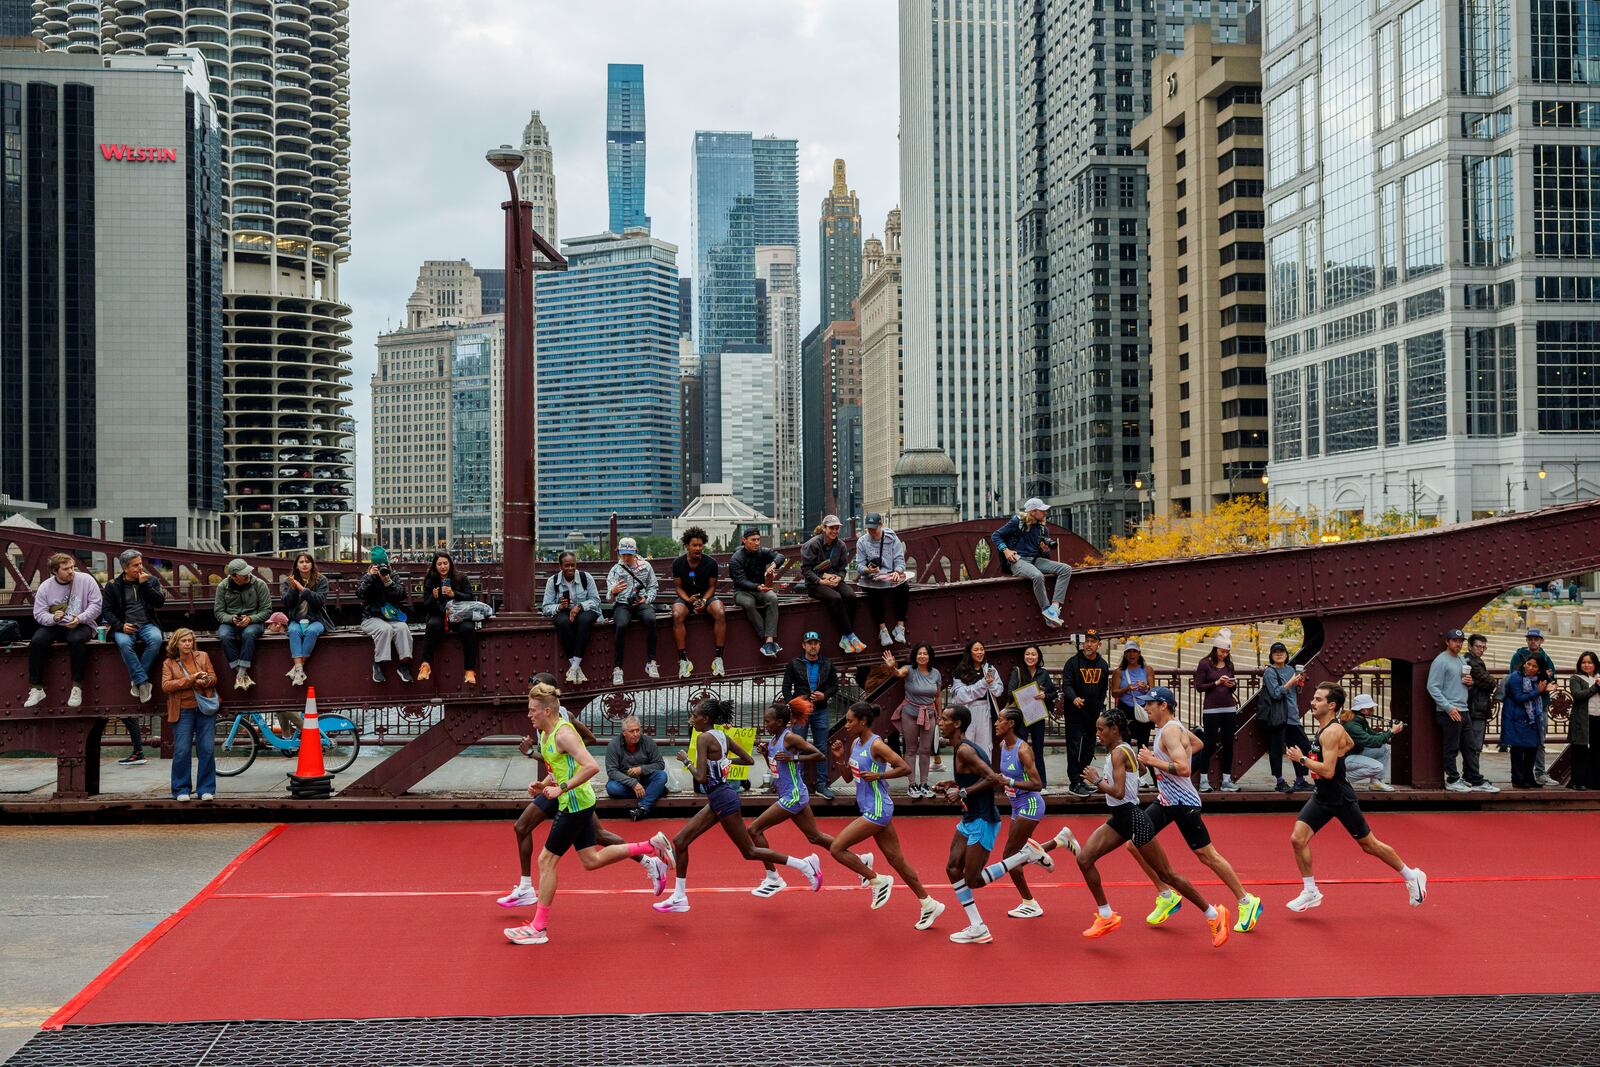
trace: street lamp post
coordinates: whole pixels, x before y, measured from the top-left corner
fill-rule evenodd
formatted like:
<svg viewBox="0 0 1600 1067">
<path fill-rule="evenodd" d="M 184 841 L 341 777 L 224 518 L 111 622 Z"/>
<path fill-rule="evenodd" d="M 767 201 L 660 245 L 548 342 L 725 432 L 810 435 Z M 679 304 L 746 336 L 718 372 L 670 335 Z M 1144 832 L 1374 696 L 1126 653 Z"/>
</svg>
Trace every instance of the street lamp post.
<svg viewBox="0 0 1600 1067">
<path fill-rule="evenodd" d="M 526 613 L 532 610 L 534 569 L 537 555 L 536 506 L 536 448 L 533 295 L 533 271 L 566 269 L 566 261 L 532 226 L 532 204 L 520 198 L 514 175 L 525 160 L 524 154 L 507 144 L 486 152 L 486 161 L 505 175 L 511 198 L 501 205 L 505 213 L 505 342 L 503 380 L 503 608 L 510 613 Z M 537 262 L 535 250 L 545 258 Z"/>
<path fill-rule="evenodd" d="M 1236 480 L 1240 477 L 1250 473 L 1247 468 L 1236 467 L 1232 474 L 1228 476 L 1228 496 L 1231 502 L 1234 498 L 1234 487 Z M 1269 484 L 1270 480 L 1268 475 L 1264 470 L 1259 477 L 1264 490 Z"/>
<path fill-rule="evenodd" d="M 1574 489 L 1574 503 L 1578 502 L 1580 498 L 1579 471 L 1579 459 L 1575 456 L 1571 461 L 1556 461 L 1557 465 L 1571 469 Z M 1539 480 L 1544 481 L 1549 474 L 1542 462 L 1537 474 Z"/>
</svg>

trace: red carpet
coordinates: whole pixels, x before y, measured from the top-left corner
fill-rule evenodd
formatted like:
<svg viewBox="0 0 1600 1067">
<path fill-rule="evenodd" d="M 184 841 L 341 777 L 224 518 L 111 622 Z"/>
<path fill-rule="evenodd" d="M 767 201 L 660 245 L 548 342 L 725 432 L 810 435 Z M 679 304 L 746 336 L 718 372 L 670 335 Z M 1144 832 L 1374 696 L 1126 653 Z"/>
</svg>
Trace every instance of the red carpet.
<svg viewBox="0 0 1600 1067">
<path fill-rule="evenodd" d="M 1315 849 L 1323 906 L 1299 916 L 1283 906 L 1300 888 L 1287 837 L 1293 821 L 1279 814 L 1209 819 L 1216 844 L 1266 906 L 1259 928 L 1213 950 L 1201 917 L 1188 905 L 1161 930 L 1143 926 L 1152 895 L 1125 854 L 1109 856 L 1100 866 L 1124 927 L 1098 942 L 1080 938 L 1093 903 L 1072 863 L 1028 871 L 1045 917 L 1018 921 L 1004 914 L 1018 899 L 1009 880 L 978 891 L 977 898 L 996 940 L 980 947 L 950 944 L 948 935 L 966 924 L 942 870 L 954 821 L 911 817 L 897 823 L 908 853 L 933 894 L 950 906 L 931 932 L 914 931 L 914 896 L 898 881 L 890 905 L 874 913 L 854 877 L 824 857 L 825 891 L 812 895 L 792 870 L 789 890 L 767 901 L 747 894 L 761 875 L 715 830 L 692 848 L 689 914 L 659 915 L 637 866 L 627 862 L 590 874 L 568 856 L 546 946 L 513 947 L 500 932 L 532 915 L 493 904 L 517 879 L 510 826 L 483 822 L 307 825 L 278 828 L 56 1014 L 47 1026 L 117 1022 L 659 1012 L 1102 1000 L 1141 996 L 1176 998 L 1600 992 L 1600 960 L 1572 946 L 1600 929 L 1600 813 L 1378 814 L 1373 829 L 1430 876 L 1428 901 L 1412 910 L 1399 876 L 1360 852 L 1335 823 L 1318 836 Z M 1179 869 L 1220 902 L 1214 880 L 1170 830 L 1162 838 Z M 812 850 L 792 827 L 779 827 L 770 843 L 805 854 Z M 611 824 L 626 837 L 641 839 L 677 823 Z M 1073 827 L 1084 838 L 1098 823 L 1075 817 Z"/>
</svg>

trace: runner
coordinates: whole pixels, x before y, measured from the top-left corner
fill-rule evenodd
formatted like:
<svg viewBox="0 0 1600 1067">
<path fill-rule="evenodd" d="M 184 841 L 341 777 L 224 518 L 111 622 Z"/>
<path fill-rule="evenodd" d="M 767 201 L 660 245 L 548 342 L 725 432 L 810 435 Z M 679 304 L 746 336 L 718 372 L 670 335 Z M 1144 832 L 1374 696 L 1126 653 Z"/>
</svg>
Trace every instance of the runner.
<svg viewBox="0 0 1600 1067">
<path fill-rule="evenodd" d="M 1039 865 L 1052 872 L 1055 865 L 1048 853 L 1058 847 L 1065 847 L 1076 853 L 1079 844 L 1065 825 L 1053 839 L 1040 843 L 1032 837 L 1046 809 L 1031 744 L 1023 740 L 1020 734 L 1025 722 L 1021 711 L 1014 707 L 1002 712 L 995 725 L 998 748 L 1000 773 L 1005 779 L 1005 794 L 1009 802 L 1011 821 L 1004 849 L 1006 855 L 1017 854 L 1025 845 L 1034 847 L 1040 854 Z M 1030 918 L 1043 916 L 1043 909 L 1031 894 L 1021 866 L 1009 872 L 1022 898 L 1022 903 L 1008 912 L 1009 917 Z"/>
<path fill-rule="evenodd" d="M 871 730 L 880 713 L 876 705 L 863 701 L 850 705 L 843 726 L 850 743 L 845 771 L 846 781 L 854 780 L 859 816 L 834 837 L 830 852 L 834 859 L 855 873 L 872 891 L 872 910 L 886 905 L 895 881 L 886 873 L 877 875 L 865 858 L 850 851 L 851 846 L 869 838 L 876 838 L 886 859 L 918 897 L 920 911 L 914 928 L 921 930 L 929 929 L 946 907 L 929 896 L 904 854 L 892 823 L 893 805 L 885 780 L 909 776 L 910 770 L 903 758 Z M 841 739 L 832 741 L 830 749 L 836 760 L 846 760 L 845 741 Z"/>
<path fill-rule="evenodd" d="M 764 830 L 791 819 L 811 843 L 830 849 L 833 838 L 819 831 L 810 804 L 810 795 L 796 764 L 826 760 L 825 755 L 791 727 L 795 705 L 809 711 L 810 702 L 801 696 L 789 702 L 777 700 L 765 711 L 764 726 L 770 739 L 758 743 L 758 751 L 766 760 L 779 798 L 747 827 L 752 841 L 759 849 L 768 847 Z M 786 888 L 787 884 L 773 864 L 767 861 L 765 877 L 751 894 L 763 898 L 771 897 Z"/>
<path fill-rule="evenodd" d="M 719 728 L 732 720 L 732 708 L 726 701 L 709 698 L 693 706 L 690 713 L 691 724 L 698 733 L 692 764 L 687 753 L 680 753 L 679 759 L 690 765 L 695 781 L 705 788 L 706 805 L 679 830 L 673 842 L 676 859 L 676 879 L 673 893 L 665 900 L 651 905 L 659 912 L 688 912 L 690 907 L 686 894 L 689 844 L 719 823 L 745 859 L 784 864 L 803 872 L 813 891 L 821 889 L 820 859 L 814 854 L 803 859 L 782 854 L 754 843 L 742 819 L 739 792 L 727 779 L 730 764 L 752 765 L 753 758 Z"/>
<path fill-rule="evenodd" d="M 1138 762 L 1133 748 L 1127 741 L 1127 718 L 1118 711 L 1108 711 L 1097 719 L 1096 730 L 1099 741 L 1108 751 L 1104 774 L 1090 766 L 1085 768 L 1082 779 L 1105 796 L 1111 811 L 1106 823 L 1096 829 L 1079 854 L 1078 863 L 1086 883 L 1096 901 L 1098 911 L 1092 925 L 1082 932 L 1085 938 L 1100 938 L 1121 926 L 1121 917 L 1110 909 L 1096 866 L 1099 859 L 1125 842 L 1131 842 L 1151 868 L 1153 879 L 1176 889 L 1184 897 L 1205 910 L 1215 948 L 1221 946 L 1229 936 L 1226 909 L 1211 907 L 1187 880 L 1174 871 L 1155 837 L 1155 829 L 1145 811 L 1138 806 Z"/>
<path fill-rule="evenodd" d="M 971 723 L 969 709 L 957 705 L 943 710 L 939 723 L 941 735 L 953 748 L 955 779 L 935 786 L 951 802 L 961 804 L 962 816 L 952 840 L 946 870 L 956 897 L 969 918 L 969 926 L 949 936 L 956 943 L 990 943 L 993 938 L 974 900 L 973 891 L 1029 862 L 1041 862 L 1046 856 L 1041 846 L 1027 841 L 1021 849 L 993 866 L 986 863 L 999 831 L 1000 819 L 994 795 L 996 788 L 1005 789 L 1015 781 L 996 773 L 982 749 L 964 736 Z"/>
<path fill-rule="evenodd" d="M 533 851 L 533 832 L 539 824 L 555 816 L 558 803 L 530 784 L 529 792 L 533 799 L 515 823 L 514 832 L 517 840 L 521 879 L 510 893 L 496 900 L 499 905 L 506 908 L 537 906 L 539 902 L 538 891 L 531 878 Z M 653 890 L 658 896 L 665 891 L 668 868 L 654 855 L 638 855 L 630 857 L 641 864 L 651 882 Z M 558 706 L 557 715 L 560 720 L 570 723 L 586 746 L 595 746 L 597 742 L 592 732 L 563 706 Z M 625 843 L 624 839 L 603 827 L 596 812 L 594 816 L 596 842 L 603 847 Z M 546 671 L 533 676 L 532 683 L 556 688 L 556 676 Z"/>
<path fill-rule="evenodd" d="M 1321 904 L 1323 896 L 1313 877 L 1311 839 L 1330 820 L 1337 818 L 1362 849 L 1399 872 L 1407 885 L 1409 902 L 1414 907 L 1420 906 L 1426 897 L 1427 879 L 1424 872 L 1406 865 L 1396 851 L 1373 835 L 1361 811 L 1354 789 L 1346 778 L 1345 760 L 1354 744 L 1342 723 L 1352 716 L 1344 710 L 1345 692 L 1340 686 L 1324 682 L 1317 686 L 1310 703 L 1317 731 L 1311 755 L 1303 753 L 1297 745 L 1285 748 L 1288 759 L 1312 772 L 1315 779 L 1313 793 L 1297 817 L 1291 839 L 1304 888 L 1286 907 L 1300 913 Z"/>
<path fill-rule="evenodd" d="M 1175 696 L 1169 687 L 1157 687 L 1150 692 L 1144 706 L 1154 728 L 1151 748 L 1140 749 L 1136 756 L 1140 764 L 1154 770 L 1159 798 L 1145 809 L 1156 835 L 1168 824 L 1176 824 L 1187 845 L 1200 861 L 1213 871 L 1233 893 L 1238 902 L 1238 920 L 1233 929 L 1238 932 L 1249 932 L 1255 928 L 1261 913 L 1261 899 L 1244 891 L 1231 864 L 1215 849 L 1201 815 L 1201 798 L 1191 779 L 1189 732 L 1174 718 Z M 1181 907 L 1181 900 L 1170 908 L 1155 925 L 1160 925 Z M 1163 911 L 1159 899 L 1157 913 Z"/>
<path fill-rule="evenodd" d="M 529 694 L 528 716 L 539 736 L 541 755 L 549 770 L 545 778 L 529 787 L 555 802 L 558 809 L 539 859 L 540 877 L 538 903 L 532 922 L 526 926 L 506 929 L 503 934 L 515 944 L 542 944 L 548 941 L 547 926 L 557 887 L 557 863 L 569 848 L 576 848 L 583 867 L 591 871 L 631 857 L 651 854 L 671 862 L 672 848 L 663 833 L 658 833 L 649 841 L 598 846 L 594 816 L 595 794 L 589 782 L 600 769 L 570 721 L 559 718 L 559 691 L 543 683 L 534 685 Z"/>
</svg>

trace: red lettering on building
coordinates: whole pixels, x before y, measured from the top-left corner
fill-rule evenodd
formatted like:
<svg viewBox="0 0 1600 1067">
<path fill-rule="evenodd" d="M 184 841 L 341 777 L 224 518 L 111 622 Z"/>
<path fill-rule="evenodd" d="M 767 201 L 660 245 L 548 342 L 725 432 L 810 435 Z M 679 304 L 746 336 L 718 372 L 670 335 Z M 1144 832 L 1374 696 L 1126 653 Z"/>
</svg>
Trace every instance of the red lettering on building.
<svg viewBox="0 0 1600 1067">
<path fill-rule="evenodd" d="M 156 146 L 142 146 L 101 143 L 100 148 L 104 161 L 135 162 L 176 163 L 178 157 L 176 148 Z"/>
</svg>

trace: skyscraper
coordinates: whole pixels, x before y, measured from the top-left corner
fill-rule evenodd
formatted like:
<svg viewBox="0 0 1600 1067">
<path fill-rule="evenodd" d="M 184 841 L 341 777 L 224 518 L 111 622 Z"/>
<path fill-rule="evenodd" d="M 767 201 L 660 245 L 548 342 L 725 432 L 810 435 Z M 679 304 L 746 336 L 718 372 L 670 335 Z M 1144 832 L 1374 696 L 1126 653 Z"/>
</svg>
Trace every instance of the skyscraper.
<svg viewBox="0 0 1600 1067">
<path fill-rule="evenodd" d="M 532 203 L 531 217 L 533 229 L 553 245 L 558 245 L 558 223 L 556 189 L 553 162 L 553 154 L 548 131 L 538 111 L 534 110 L 522 134 L 520 148 L 526 159 L 518 171 L 518 184 L 521 198 Z"/>
<path fill-rule="evenodd" d="M 861 337 L 862 389 L 862 509 L 867 512 L 889 513 L 892 506 L 892 475 L 903 448 L 904 435 L 901 303 L 902 299 L 900 210 L 896 207 L 887 215 L 882 242 L 870 237 L 864 244 L 861 292 L 857 303 Z"/>
<path fill-rule="evenodd" d="M 51 48 L 84 53 L 161 55 L 186 42 L 204 55 L 223 133 L 222 150 L 227 179 L 221 224 L 226 338 L 224 536 L 232 551 L 276 555 L 303 546 L 326 557 L 336 548 L 341 514 L 348 512 L 353 484 L 354 424 L 349 413 L 349 308 L 340 301 L 338 273 L 349 254 L 350 201 L 349 46 L 348 0 L 256 0 L 232 5 L 230 17 L 196 3 L 180 8 L 150 0 L 118 0 L 117 4 L 38 4 L 34 14 L 35 33 Z M 308 468 L 314 477 L 286 479 L 276 471 Z M 245 467 L 274 471 L 264 483 L 243 473 Z"/>
<path fill-rule="evenodd" d="M 816 325 L 808 332 L 801 344 L 802 377 L 802 435 L 804 459 L 802 474 L 803 508 L 802 533 L 809 530 L 824 514 L 829 479 L 825 451 L 827 393 L 823 325 Z"/>
<path fill-rule="evenodd" d="M 799 531 L 802 526 L 803 493 L 802 476 L 802 395 L 799 323 L 800 305 L 797 250 L 789 245 L 760 246 L 756 249 L 757 277 L 765 285 L 768 326 L 765 332 L 773 359 L 773 398 L 774 480 L 771 515 L 777 522 L 780 531 Z"/>
<path fill-rule="evenodd" d="M 772 354 L 753 349 L 723 353 L 722 393 L 721 407 L 739 413 L 739 417 L 731 421 L 723 437 L 722 469 L 735 497 L 766 516 L 772 513 L 776 464 L 775 443 L 772 433 L 774 388 Z"/>
<path fill-rule="evenodd" d="M 645 212 L 646 138 L 643 67 L 639 64 L 609 64 L 607 70 L 607 169 L 610 231 L 619 234 L 631 228 L 650 229 L 650 219 Z"/>
<path fill-rule="evenodd" d="M 835 159 L 833 166 L 833 185 L 822 201 L 819 224 L 819 249 L 821 325 L 848 319 L 852 316 L 852 303 L 860 289 L 862 269 L 862 238 L 859 202 L 855 193 L 846 186 L 845 160 Z"/>
<path fill-rule="evenodd" d="M 1147 182 L 1143 158 L 1130 147 L 1133 124 L 1151 110 L 1151 64 L 1158 51 L 1181 52 L 1184 28 L 1191 21 L 1211 22 L 1216 43 L 1238 43 L 1250 0 L 1134 5 L 1124 0 L 1108 7 L 1097 0 L 1016 0 L 1018 53 L 1019 143 L 1018 239 L 1021 244 L 1025 397 L 1031 413 L 1018 428 L 1027 433 L 1025 486 L 1050 503 L 1053 517 L 1098 544 L 1139 514 L 1133 481 L 1148 465 L 1147 233 Z M 907 218 L 908 253 L 917 231 Z"/>
<path fill-rule="evenodd" d="M 642 234 L 622 235 L 608 233 L 568 240 L 563 247 L 570 268 L 537 276 L 536 311 L 538 346 L 536 357 L 540 542 L 555 545 L 575 531 L 594 541 L 605 536 L 613 511 L 626 532 L 668 535 L 671 519 L 679 511 L 680 415 L 677 246 Z"/>
<path fill-rule="evenodd" d="M 822 462 L 825 480 L 823 510 L 837 514 L 847 522 L 857 514 L 861 495 L 861 336 L 859 324 L 853 317 L 828 324 L 822 335 L 820 343 L 823 355 Z"/>
<path fill-rule="evenodd" d="M 752 168 L 752 182 L 756 205 L 755 224 L 755 244 L 768 246 L 785 245 L 799 249 L 798 199 L 798 163 L 797 140 L 767 135 L 751 140 Z"/>
<path fill-rule="evenodd" d="M 990 515 L 1019 505 L 1021 495 L 1021 437 L 1028 416 L 1017 335 L 1015 230 L 1017 197 L 1013 65 L 1015 61 L 1013 0 L 975 0 L 957 9 L 938 0 L 900 0 L 901 199 L 904 224 L 904 321 L 906 445 L 942 447 L 957 466 L 962 516 Z"/>
<path fill-rule="evenodd" d="M 1277 0 L 1265 8 L 1266 245 L 1272 499 L 1336 522 L 1393 512 L 1445 522 L 1593 496 L 1600 465 L 1600 297 L 1593 266 L 1600 253 L 1600 116 L 1597 32 L 1592 6 L 1548 0 L 1481 0 L 1374 7 L 1354 0 L 1323 0 L 1315 14 Z"/>
</svg>

